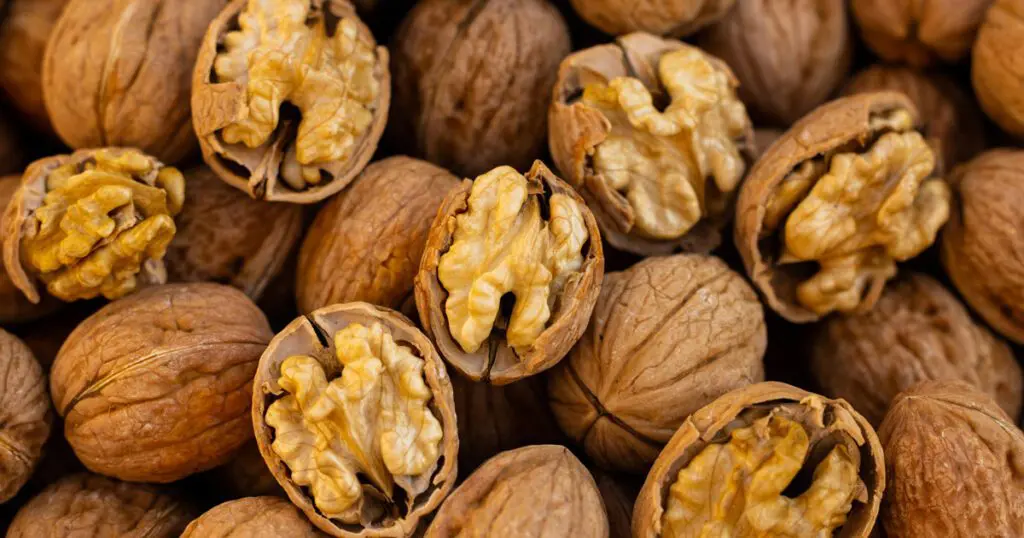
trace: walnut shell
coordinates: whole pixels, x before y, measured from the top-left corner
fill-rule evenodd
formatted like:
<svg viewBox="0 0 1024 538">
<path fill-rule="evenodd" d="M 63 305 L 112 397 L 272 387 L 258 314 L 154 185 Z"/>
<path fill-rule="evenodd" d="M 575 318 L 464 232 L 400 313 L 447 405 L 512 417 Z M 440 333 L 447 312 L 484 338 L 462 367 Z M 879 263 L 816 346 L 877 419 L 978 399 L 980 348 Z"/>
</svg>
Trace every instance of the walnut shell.
<svg viewBox="0 0 1024 538">
<path fill-rule="evenodd" d="M 817 382 L 828 396 L 845 399 L 874 425 L 880 424 L 892 398 L 923 380 L 961 380 L 969 383 L 996 400 L 1011 417 L 1019 417 L 1024 393 L 1022 373 L 1010 348 L 982 326 L 975 324 L 958 300 L 933 279 L 922 274 L 909 274 L 888 288 L 870 312 L 854 316 L 836 316 L 825 321 L 812 346 L 811 369 Z"/>
<path fill-rule="evenodd" d="M 45 377 L 42 369 L 29 348 L 18 338 L 0 329 L 0 365 L 5 373 L 0 386 L 0 406 L 2 410 L 0 434 L 3 440 L 0 450 L 0 503 L 10 500 L 26 482 L 32 474 L 42 456 L 43 446 L 50 434 L 52 415 Z"/>
<path fill-rule="evenodd" d="M 907 63 L 916 67 L 924 67 L 938 60 L 943 62 L 954 63 L 966 56 L 974 41 L 977 30 L 992 0 L 851 0 L 850 6 L 854 18 L 867 45 L 885 61 L 900 63 Z"/>
<path fill-rule="evenodd" d="M 447 193 L 459 185 L 458 179 L 447 171 L 424 161 L 405 157 L 392 157 L 370 164 L 344 192 L 333 198 L 321 209 L 304 239 L 300 253 L 296 290 L 300 311 L 309 312 L 332 304 L 360 301 L 414 313 L 413 293 L 414 280 L 432 222 Z"/>
<path fill-rule="evenodd" d="M 648 258 L 622 273 L 607 273 L 587 333 L 549 376 L 550 405 L 564 432 L 583 446 L 590 457 L 605 468 L 644 474 L 666 443 L 689 415 L 729 391 L 764 379 L 763 357 L 767 339 L 762 307 L 750 286 L 716 257 L 700 255 Z"/>
<path fill-rule="evenodd" d="M 251 396 L 251 382 L 260 356 L 273 335 L 263 314 L 243 293 L 229 286 L 199 283 L 156 286 L 105 306 L 78 326 L 63 345 L 51 371 L 50 389 L 57 410 L 65 419 L 64 433 L 80 460 L 92 471 L 129 481 L 170 482 L 222 464 L 253 435 L 248 415 Z"/>
<path fill-rule="evenodd" d="M 55 310 L 61 304 L 52 298 L 47 298 L 38 304 L 33 304 L 20 290 L 7 273 L 5 267 L 0 263 L 0 324 L 8 324 L 28 322 L 46 315 Z M 2 215 L 19 186 L 21 178 L 20 176 L 6 176 L 0 178 L 0 215 Z M 0 249 L 4 238 L 0 237 Z"/>
<path fill-rule="evenodd" d="M 225 538 L 237 536 L 243 536 L 247 538 L 276 538 L 284 536 L 298 538 L 315 538 L 323 536 L 309 521 L 299 509 L 286 500 L 276 497 L 249 497 L 223 503 L 211 509 L 190 523 L 181 535 L 181 538 Z"/>
<path fill-rule="evenodd" d="M 992 399 L 963 382 L 934 381 L 921 384 L 896 397 L 878 433 L 885 451 L 888 482 L 880 520 L 888 536 L 904 538 L 948 536 L 1017 536 L 1024 527 L 1024 473 L 1024 435 Z"/>
<path fill-rule="evenodd" d="M 609 525 L 600 494 L 592 476 L 577 458 L 565 447 L 554 445 L 534 445 L 502 453 L 490 459 L 468 477 L 445 501 L 425 534 L 425 538 L 453 538 L 457 536 L 500 536 L 512 529 L 517 537 L 569 538 L 574 537 L 609 538 Z"/>
<path fill-rule="evenodd" d="M 719 532 L 727 532 L 741 520 L 749 524 L 776 521 L 779 526 L 766 531 L 760 526 L 746 527 L 750 532 L 763 535 L 811 535 L 832 536 L 833 532 L 812 533 L 804 527 L 804 533 L 782 525 L 804 524 L 805 516 L 780 505 L 796 502 L 784 489 L 797 473 L 820 472 L 828 458 L 824 454 L 842 447 L 857 464 L 856 476 L 833 476 L 828 489 L 856 486 L 856 494 L 834 533 L 838 538 L 866 538 L 874 526 L 886 480 L 882 449 L 871 425 L 843 400 L 830 400 L 783 383 L 765 382 L 738 389 L 719 398 L 690 416 L 658 457 L 641 490 L 635 506 L 632 525 L 634 538 L 673 537 L 664 530 L 664 518 L 674 516 L 665 511 L 677 476 L 709 448 L 719 446 L 736 437 L 733 433 L 753 426 L 759 437 L 768 432 L 758 431 L 759 423 L 777 417 L 785 417 L 804 431 L 808 442 L 803 454 L 792 454 L 801 465 L 776 473 L 765 460 L 763 488 L 765 496 L 758 499 L 764 503 L 743 504 L 748 489 L 727 498 L 730 482 L 712 481 L 708 492 L 692 491 L 701 498 L 698 502 L 717 502 L 724 508 L 715 511 Z M 736 480 L 747 482 L 747 474 L 738 471 L 744 464 L 724 455 L 719 462 L 736 468 Z M 769 510 L 754 511 L 752 506 L 770 505 L 778 509 L 772 514 L 789 514 L 791 518 L 777 519 L 768 515 Z M 809 501 L 823 500 L 831 491 L 818 497 L 812 496 Z M 823 514 L 806 520 L 816 521 L 828 515 Z M 727 521 L 723 521 L 718 514 L 726 514 Z M 808 489 L 808 496 L 816 490 Z"/>
<path fill-rule="evenodd" d="M 801 0 L 783 3 L 771 0 L 745 0 L 737 3 L 735 8 L 703 34 L 700 41 L 702 48 L 729 64 L 740 83 L 738 94 L 756 118 L 782 126 L 788 126 L 827 99 L 847 75 L 852 57 L 852 40 L 848 30 L 846 0 Z"/>
<path fill-rule="evenodd" d="M 36 130 L 51 135 L 54 131 L 43 100 L 42 68 L 45 49 L 52 30 L 69 0 L 12 0 L 0 25 L 0 86 L 11 102 Z"/>
<path fill-rule="evenodd" d="M 322 308 L 296 320 L 275 336 L 261 358 L 254 382 L 252 419 L 259 448 L 272 473 L 293 503 L 301 509 L 316 527 L 332 536 L 349 538 L 378 537 L 403 537 L 411 534 L 423 518 L 433 512 L 454 486 L 457 473 L 458 436 L 451 384 L 444 367 L 431 342 L 400 313 L 365 303 L 347 303 Z M 268 422 L 268 410 L 290 393 L 280 383 L 284 362 L 297 355 L 312 358 L 323 368 L 328 380 L 340 379 L 341 374 L 354 366 L 344 366 L 340 363 L 335 338 L 343 330 L 357 326 L 372 327 L 377 325 L 396 342 L 418 355 L 423 362 L 422 374 L 430 399 L 426 407 L 440 424 L 441 430 L 439 461 L 423 476 L 392 477 L 408 495 L 387 500 L 371 482 L 370 473 L 360 475 L 361 500 L 347 512 L 353 519 L 345 520 L 326 517 L 310 489 L 298 484 L 295 474 L 274 447 L 274 442 L 295 433 L 275 435 L 275 430 Z M 374 432 L 375 423 L 357 425 Z"/>
<path fill-rule="evenodd" d="M 610 35 L 621 35 L 636 31 L 642 31 L 660 35 L 667 35 L 679 37 L 689 35 L 722 18 L 731 10 L 737 0 L 639 0 L 630 2 L 625 0 L 570 0 L 573 7 L 581 18 L 591 25 Z"/>
<path fill-rule="evenodd" d="M 1024 137 L 1024 105 L 1019 97 L 1024 90 L 1024 68 L 1014 61 L 1006 61 L 1021 54 L 1024 47 L 1024 0 L 996 0 L 985 14 L 972 50 L 971 77 L 976 96 L 986 114 L 1004 130 L 1019 138 Z"/>
</svg>

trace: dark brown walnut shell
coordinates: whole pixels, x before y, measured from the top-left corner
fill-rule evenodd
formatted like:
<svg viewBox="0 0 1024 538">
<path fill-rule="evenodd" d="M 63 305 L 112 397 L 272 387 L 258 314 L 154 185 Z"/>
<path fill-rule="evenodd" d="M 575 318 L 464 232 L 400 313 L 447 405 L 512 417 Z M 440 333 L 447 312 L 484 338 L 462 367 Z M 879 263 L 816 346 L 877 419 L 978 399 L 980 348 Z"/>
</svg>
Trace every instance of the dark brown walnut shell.
<svg viewBox="0 0 1024 538">
<path fill-rule="evenodd" d="M 58 307 L 59 302 L 51 298 L 47 298 L 38 304 L 34 304 L 21 292 L 7 273 L 2 263 L 0 263 L 0 325 L 4 325 L 27 322 L 44 316 L 50 313 Z M 8 203 L 13 197 L 21 181 L 21 176 L 6 176 L 0 178 L 0 215 L 2 215 Z M 0 249 L 4 238 L 0 235 Z"/>
<path fill-rule="evenodd" d="M 276 497 L 249 497 L 223 503 L 211 509 L 190 523 L 181 535 L 181 538 L 225 538 L 234 537 L 257 538 L 314 538 L 325 536 L 317 530 L 296 506 L 284 499 Z"/>
<path fill-rule="evenodd" d="M 42 86 L 46 107 L 56 132 L 66 144 L 76 149 L 109 146 L 136 147 L 169 163 L 175 163 L 194 153 L 196 141 L 191 122 L 189 103 L 192 71 L 206 27 L 225 4 L 226 0 L 182 0 L 166 3 L 161 0 L 145 0 L 127 3 L 117 0 L 70 0 L 52 31 L 42 65 Z"/>
<path fill-rule="evenodd" d="M 321 209 L 302 243 L 297 277 L 296 294 L 300 311 L 309 312 L 332 304 L 361 301 L 403 311 L 410 314 L 415 312 L 413 296 L 414 280 L 432 222 L 445 196 L 459 185 L 459 180 L 448 171 L 426 162 L 406 157 L 392 157 L 369 165 L 344 192 L 333 198 Z"/>
<path fill-rule="evenodd" d="M 502 453 L 490 459 L 468 477 L 445 501 L 425 534 L 425 538 L 454 538 L 458 536 L 544 538 L 609 538 L 609 525 L 600 494 L 591 474 L 567 448 L 555 445 L 534 445 Z"/>
<path fill-rule="evenodd" d="M 867 421 L 843 400 L 831 400 L 783 383 L 766 382 L 748 386 L 724 395 L 688 418 L 659 456 L 642 487 L 634 509 L 632 529 L 634 538 L 654 538 L 663 536 L 663 518 L 670 491 L 681 469 L 686 468 L 698 454 L 711 445 L 727 443 L 736 429 L 756 427 L 755 421 L 771 417 L 784 417 L 805 430 L 809 442 L 806 454 L 796 454 L 803 462 L 794 483 L 806 484 L 794 493 L 801 494 L 812 478 L 810 472 L 815 470 L 833 447 L 845 446 L 857 454 L 859 464 L 857 480 L 859 493 L 852 503 L 844 524 L 833 533 L 815 535 L 843 538 L 867 538 L 874 526 L 886 481 L 885 465 L 882 449 L 875 432 Z M 737 496 L 730 503 L 707 492 L 709 502 L 722 503 L 723 509 L 714 511 L 736 521 L 734 510 L 743 511 L 744 492 L 723 486 L 715 492 L 735 492 Z M 783 491 L 780 500 L 792 501 L 778 480 L 791 480 L 794 469 L 768 474 L 774 469 L 759 467 L 764 470 L 762 488 Z M 831 489 L 849 485 L 848 478 L 832 475 Z M 747 480 L 747 474 L 737 473 L 737 480 Z M 830 492 L 810 501 L 827 499 Z M 796 513 L 795 518 L 802 522 L 804 518 Z M 760 519 L 762 515 L 752 514 L 753 519 Z M 723 524 L 722 532 L 728 531 L 728 525 Z M 773 458 L 783 457 L 778 451 Z M 794 535 L 806 535 L 797 531 Z"/>
<path fill-rule="evenodd" d="M 289 152 L 296 147 L 299 119 L 286 109 L 269 139 L 258 147 L 250 148 L 241 143 L 228 143 L 222 135 L 223 129 L 239 119 L 248 117 L 249 108 L 246 102 L 247 85 L 241 81 L 219 81 L 214 71 L 215 61 L 223 49 L 226 34 L 239 29 L 239 16 L 251 2 L 247 0 L 232 0 L 209 25 L 195 64 L 192 81 L 192 119 L 205 162 L 225 181 L 256 199 L 306 204 L 319 202 L 343 190 L 366 165 L 374 154 L 387 122 L 391 88 L 387 48 L 377 47 L 373 35 L 358 17 L 352 4 L 345 0 L 319 0 L 310 4 L 311 11 L 305 24 L 310 28 L 321 22 L 332 25 L 342 18 L 354 23 L 358 41 L 370 45 L 374 57 L 373 78 L 380 85 L 372 100 L 372 121 L 354 142 L 347 158 L 315 163 L 320 175 L 318 184 L 305 184 L 301 190 L 290 186 L 285 176 L 291 167 L 299 168 L 295 155 Z M 336 141 L 344 138 L 339 134 L 331 139 Z"/>
<path fill-rule="evenodd" d="M 826 100 L 847 76 L 852 55 L 852 40 L 848 29 L 847 0 L 799 0 L 781 3 L 775 0 L 741 0 L 724 18 L 713 25 L 703 34 L 700 41 L 702 48 L 726 62 L 739 80 L 739 95 L 755 119 L 786 127 Z"/>
<path fill-rule="evenodd" d="M 282 270 L 288 256 L 297 245 L 302 229 L 303 207 L 289 204 L 275 204 L 253 200 L 222 182 L 208 167 L 203 166 L 184 172 L 187 184 L 185 202 L 182 211 L 176 218 L 177 232 L 169 246 L 164 260 L 169 282 L 216 282 L 235 286 L 255 301 L 259 300 L 270 283 Z"/>
<path fill-rule="evenodd" d="M 812 346 L 811 369 L 818 384 L 828 396 L 845 399 L 874 425 L 880 424 L 894 396 L 920 382 L 932 380 L 963 380 L 996 400 L 1005 412 L 1014 418 L 1019 417 L 1024 393 L 1022 373 L 1010 348 L 984 327 L 976 324 L 956 298 L 933 279 L 922 274 L 908 274 L 888 288 L 870 312 L 853 316 L 836 316 L 825 321 Z"/>
<path fill-rule="evenodd" d="M 346 538 L 399 538 L 411 535 L 418 525 L 438 507 L 455 485 L 459 445 L 452 387 L 443 363 L 429 339 L 406 318 L 397 312 L 365 303 L 355 302 L 324 307 L 297 319 L 275 336 L 261 358 L 254 382 L 252 420 L 259 449 L 271 472 L 292 502 L 302 510 L 314 525 L 331 536 Z M 272 446 L 278 437 L 265 418 L 269 407 L 288 393 L 279 383 L 282 365 L 289 357 L 301 355 L 313 358 L 323 367 L 328 381 L 338 378 L 344 370 L 336 354 L 335 334 L 353 324 L 369 327 L 379 323 L 396 343 L 409 348 L 423 360 L 423 378 L 431 394 L 427 408 L 440 424 L 442 435 L 440 442 L 440 457 L 427 476 L 406 476 L 412 486 L 424 488 L 411 498 L 399 494 L 390 503 L 365 476 L 360 475 L 362 492 L 361 504 L 348 510 L 356 521 L 345 521 L 326 517 L 317 506 L 309 488 L 298 485 L 292 478 L 292 472 Z M 376 431 L 373 425 L 361 425 L 371 432 Z"/>
<path fill-rule="evenodd" d="M 53 28 L 69 0 L 9 0 L 6 14 L 0 24 L 0 85 L 10 101 L 36 130 L 45 133 L 54 133 L 44 102 L 41 72 L 46 44 Z"/>
<path fill-rule="evenodd" d="M 546 108 L 561 59 L 571 52 L 569 30 L 557 9 L 545 0 L 491 0 L 484 2 L 467 2 L 463 0 L 427 0 L 419 2 L 407 16 L 392 42 L 394 82 L 394 108 L 391 137 L 406 151 L 465 176 L 473 177 L 500 165 L 524 169 L 541 156 L 546 140 Z"/>
<path fill-rule="evenodd" d="M 249 413 L 253 377 L 258 359 L 273 335 L 263 314 L 243 293 L 229 286 L 201 283 L 156 286 L 109 304 L 80 324 L 63 345 L 51 371 L 50 388 L 57 411 L 65 420 L 64 433 L 80 460 L 92 471 L 129 481 L 170 482 L 224 463 L 253 436 Z"/>
<path fill-rule="evenodd" d="M 608 517 L 610 531 L 609 538 L 631 538 L 631 524 L 634 505 L 639 492 L 639 484 L 634 484 L 629 477 L 616 476 L 600 470 L 594 470 L 593 475 L 602 498 Z"/>
<path fill-rule="evenodd" d="M 889 537 L 918 538 L 945 536 L 1019 536 L 1024 524 L 1024 434 L 991 398 L 963 382 L 934 381 L 921 384 L 897 397 L 878 432 L 886 457 L 886 473 L 888 480 L 880 521 Z"/>
<path fill-rule="evenodd" d="M 730 0 L 570 0 L 573 7 L 582 19 L 591 25 L 610 35 L 620 35 L 636 31 L 643 31 L 659 35 L 669 35 L 679 37 L 691 34 L 725 16 L 737 1 Z"/>
<path fill-rule="evenodd" d="M 442 204 L 431 227 L 415 283 L 415 298 L 421 324 L 449 365 L 472 380 L 502 385 L 539 373 L 552 367 L 565 356 L 583 333 L 599 294 L 604 271 L 604 253 L 596 220 L 581 198 L 571 187 L 556 176 L 540 160 L 525 174 L 531 196 L 540 197 L 542 207 L 553 194 L 565 195 L 575 201 L 580 207 L 588 234 L 588 240 L 583 247 L 583 264 L 577 274 L 568 280 L 545 328 L 527 352 L 521 355 L 509 345 L 503 332 L 494 329 L 480 350 L 468 354 L 452 336 L 445 309 L 448 294 L 437 275 L 441 256 L 446 253 L 453 243 L 457 216 L 468 211 L 469 197 L 473 182 L 467 179 L 457 188 L 449 193 Z M 499 312 L 499 317 L 508 314 Z"/>
<path fill-rule="evenodd" d="M 104 477 L 84 473 L 69 476 L 51 485 L 22 507 L 7 531 L 7 538 L 64 538 L 72 536 L 86 536 L 94 538 L 176 538 L 193 517 L 192 508 L 151 486 L 121 482 Z"/>
<path fill-rule="evenodd" d="M 46 380 L 42 369 L 29 348 L 18 338 L 0 329 L 0 367 L 5 373 L 0 382 L 0 445 L 0 503 L 10 500 L 21 488 L 32 474 L 42 456 L 43 446 L 50 433 L 52 418 L 50 399 L 46 389 Z"/>
<path fill-rule="evenodd" d="M 643 474 L 667 442 L 689 415 L 729 391 L 764 380 L 763 360 L 767 339 L 762 307 L 750 286 L 718 258 L 696 254 L 646 259 L 624 272 L 607 274 L 587 332 L 566 358 L 552 371 L 548 382 L 551 407 L 564 432 L 584 447 L 588 455 L 604 468 Z"/>
<path fill-rule="evenodd" d="M 1024 0 L 997 0 L 985 14 L 972 50 L 971 77 L 976 96 L 986 114 L 1004 130 L 1018 138 L 1024 137 L 1024 104 L 1019 97 L 1024 90 L 1024 68 L 1017 62 L 1007 60 L 1019 56 L 1024 48 Z"/>
<path fill-rule="evenodd" d="M 906 63 L 916 67 L 923 67 L 938 61 L 954 63 L 966 56 L 974 41 L 977 30 L 992 0 L 852 0 L 849 7 L 865 41 L 871 49 L 883 59 L 890 62 Z"/>
</svg>

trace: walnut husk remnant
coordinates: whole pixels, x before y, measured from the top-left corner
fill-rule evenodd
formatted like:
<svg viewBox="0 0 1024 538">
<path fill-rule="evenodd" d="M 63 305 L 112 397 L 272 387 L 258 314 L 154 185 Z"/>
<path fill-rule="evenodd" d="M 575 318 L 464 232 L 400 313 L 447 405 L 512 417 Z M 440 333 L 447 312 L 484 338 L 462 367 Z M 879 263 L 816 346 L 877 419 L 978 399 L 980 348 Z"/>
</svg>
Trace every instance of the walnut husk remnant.
<svg viewBox="0 0 1024 538">
<path fill-rule="evenodd" d="M 830 400 L 786 384 L 770 382 L 751 385 L 728 393 L 690 416 L 659 455 L 637 499 L 633 517 L 633 538 L 676 538 L 707 535 L 796 537 L 809 536 L 840 536 L 844 538 L 866 538 L 874 526 L 885 483 L 885 468 L 879 440 L 868 422 L 843 400 Z M 792 490 L 794 480 L 803 485 Z"/>
<path fill-rule="evenodd" d="M 896 274 L 896 262 L 912 258 L 930 246 L 949 215 L 950 188 L 943 180 L 933 177 L 937 161 L 936 154 L 916 128 L 918 113 L 908 98 L 901 93 L 877 92 L 837 99 L 812 111 L 765 151 L 744 182 L 737 205 L 735 239 L 749 276 L 761 291 L 768 306 L 792 322 L 812 322 L 832 312 L 853 313 L 871 310 L 887 281 Z"/>
<path fill-rule="evenodd" d="M 549 144 L 555 163 L 568 182 L 578 189 L 596 215 L 604 238 L 617 249 L 644 255 L 667 254 L 677 250 L 707 252 L 719 245 L 722 230 L 732 216 L 733 203 L 740 183 L 755 154 L 752 126 L 736 93 L 737 81 L 725 62 L 681 42 L 636 32 L 616 39 L 616 43 L 596 46 L 572 54 L 562 62 L 549 111 Z"/>
<path fill-rule="evenodd" d="M 52 312 L 59 306 L 59 302 L 49 297 L 43 298 L 40 303 L 34 304 L 25 296 L 8 275 L 2 263 L 0 263 L 0 324 L 4 325 L 28 322 L 44 316 Z M 13 197 L 21 182 L 21 176 L 5 176 L 0 178 L 0 215 L 2 215 L 9 202 Z M 0 236 L 0 249 L 5 239 Z"/>
<path fill-rule="evenodd" d="M 190 523 L 181 535 L 181 538 L 229 538 L 234 537 L 257 538 L 316 538 L 324 536 L 310 522 L 296 506 L 281 497 L 248 497 L 223 503 L 211 509 Z"/>
<path fill-rule="evenodd" d="M 689 35 L 722 18 L 731 10 L 734 4 L 743 3 L 731 0 L 569 0 L 577 13 L 584 21 L 610 35 L 620 35 L 638 31 L 659 35 L 666 35 L 678 37 Z"/>
<path fill-rule="evenodd" d="M 643 474 L 667 442 L 689 415 L 729 391 L 764 380 L 763 358 L 767 339 L 762 308 L 750 286 L 716 257 L 692 254 L 646 259 L 624 272 L 607 273 L 587 331 L 565 360 L 552 371 L 548 384 L 551 407 L 564 432 L 585 448 L 588 455 L 604 468 Z"/>
<path fill-rule="evenodd" d="M 850 8 L 864 40 L 870 48 L 884 60 L 896 63 L 904 63 L 920 68 L 938 62 L 956 63 L 967 55 L 987 9 L 994 0 L 851 0 Z"/>
<path fill-rule="evenodd" d="M 1017 62 L 1008 60 L 1024 53 L 1024 0 L 997 0 L 985 14 L 972 50 L 971 77 L 976 96 L 984 112 L 1005 131 L 1019 138 L 1024 138 L 1024 102 L 1019 98 L 1024 89 L 1024 67 Z"/>
<path fill-rule="evenodd" d="M 258 199 L 299 203 L 316 203 L 344 189 L 372 157 L 387 121 L 391 90 L 387 49 L 377 46 L 373 36 L 347 0 L 281 0 L 269 3 L 252 0 L 234 0 L 210 23 L 195 65 L 192 90 L 192 117 L 206 163 L 226 182 Z"/>
<path fill-rule="evenodd" d="M 0 503 L 10 500 L 29 479 L 42 456 L 43 446 L 50 433 L 52 418 L 51 405 L 43 370 L 30 349 L 18 338 L 0 329 L 0 368 L 5 373 L 0 382 L 0 480 Z"/>
<path fill-rule="evenodd" d="M 0 87 L 10 101 L 34 129 L 44 133 L 54 133 L 44 102 L 41 70 L 46 46 L 52 30 L 69 0 L 9 0 L 6 14 L 0 22 Z"/>
</svg>

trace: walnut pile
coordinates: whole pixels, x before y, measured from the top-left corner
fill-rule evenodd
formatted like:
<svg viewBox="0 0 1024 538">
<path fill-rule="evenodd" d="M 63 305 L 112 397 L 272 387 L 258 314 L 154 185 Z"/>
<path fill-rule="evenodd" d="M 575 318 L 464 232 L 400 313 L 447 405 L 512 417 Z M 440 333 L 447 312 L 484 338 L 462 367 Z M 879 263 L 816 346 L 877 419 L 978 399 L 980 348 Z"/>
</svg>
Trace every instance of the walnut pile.
<svg viewBox="0 0 1024 538">
<path fill-rule="evenodd" d="M 884 60 L 891 62 L 906 63 L 916 67 L 925 67 L 937 61 L 953 63 L 965 57 L 974 42 L 976 32 L 993 0 L 850 0 L 850 9 L 864 40 L 870 48 Z"/>
<path fill-rule="evenodd" d="M 1017 62 L 1007 60 L 1015 58 L 1024 51 L 1024 0 L 996 0 L 988 10 L 978 32 L 977 40 L 972 50 L 971 75 L 974 89 L 979 103 L 988 116 L 1007 132 L 1018 138 L 1024 137 L 1024 104 L 1019 97 L 1024 88 L 1024 67 Z"/>
<path fill-rule="evenodd" d="M 43 446 L 50 433 L 52 413 L 43 370 L 30 349 L 18 338 L 0 329 L 0 367 L 5 373 L 0 382 L 0 447 L 0 503 L 9 501 L 28 480 L 42 457 Z"/>
<path fill-rule="evenodd" d="M 296 506 L 284 499 L 277 497 L 247 497 L 218 505 L 190 523 L 181 535 L 181 538 L 227 538 L 231 537 L 262 538 L 318 538 L 322 536 Z"/>
<path fill-rule="evenodd" d="M 689 35 L 725 16 L 734 5 L 748 0 L 666 0 L 569 0 L 578 15 L 588 23 L 608 34 L 620 35 L 636 31 L 641 31 L 659 35 L 667 35 L 679 37 Z"/>
</svg>

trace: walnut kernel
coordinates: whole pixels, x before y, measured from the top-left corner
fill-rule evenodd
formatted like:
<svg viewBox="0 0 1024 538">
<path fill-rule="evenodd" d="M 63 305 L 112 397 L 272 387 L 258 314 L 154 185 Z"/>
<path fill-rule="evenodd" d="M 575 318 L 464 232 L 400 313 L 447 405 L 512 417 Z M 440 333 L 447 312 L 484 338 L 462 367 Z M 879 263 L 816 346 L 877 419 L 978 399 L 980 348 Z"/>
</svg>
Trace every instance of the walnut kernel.
<svg viewBox="0 0 1024 538">
<path fill-rule="evenodd" d="M 45 296 L 39 304 L 34 304 L 25 296 L 8 275 L 1 261 L 0 264 L 0 324 L 4 325 L 31 321 L 47 315 L 60 304 L 51 298 Z M 21 183 L 21 176 L 6 176 L 0 178 L 0 216 L 1 216 Z M 3 240 L 0 236 L 0 249 L 2 249 Z"/>
</svg>

